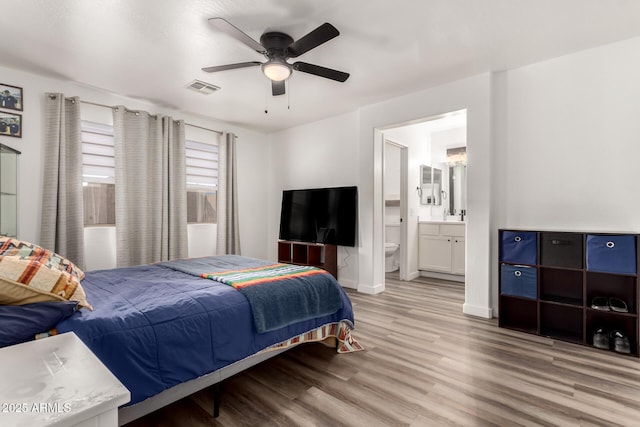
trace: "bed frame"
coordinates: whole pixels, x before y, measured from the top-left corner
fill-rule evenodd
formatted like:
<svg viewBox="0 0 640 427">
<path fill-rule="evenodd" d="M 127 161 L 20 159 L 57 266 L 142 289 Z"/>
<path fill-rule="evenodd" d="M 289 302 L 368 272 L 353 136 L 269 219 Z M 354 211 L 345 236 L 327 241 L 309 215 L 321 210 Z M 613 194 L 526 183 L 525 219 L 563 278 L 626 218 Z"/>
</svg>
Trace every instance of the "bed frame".
<svg viewBox="0 0 640 427">
<path fill-rule="evenodd" d="M 222 381 L 232 376 L 248 369 L 262 362 L 280 354 L 296 346 L 294 346 L 260 352 L 224 367 L 210 373 L 167 389 L 152 397 L 133 405 L 120 407 L 118 413 L 118 424 L 121 426 L 170 404 L 210 386 L 219 386 Z M 214 388 L 214 417 L 218 416 L 220 397 L 220 387 Z"/>
</svg>

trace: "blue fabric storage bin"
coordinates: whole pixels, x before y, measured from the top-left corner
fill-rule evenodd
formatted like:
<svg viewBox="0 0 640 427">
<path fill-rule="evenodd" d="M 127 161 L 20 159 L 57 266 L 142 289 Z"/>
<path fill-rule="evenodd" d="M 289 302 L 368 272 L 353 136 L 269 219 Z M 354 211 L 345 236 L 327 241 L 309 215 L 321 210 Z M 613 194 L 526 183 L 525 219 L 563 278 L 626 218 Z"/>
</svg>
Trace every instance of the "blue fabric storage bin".
<svg viewBox="0 0 640 427">
<path fill-rule="evenodd" d="M 500 261 L 510 263 L 537 264 L 537 232 L 525 231 L 502 231 L 501 238 L 501 257 Z"/>
<path fill-rule="evenodd" d="M 591 271 L 624 274 L 637 274 L 637 269 L 636 240 L 634 235 L 587 235 L 586 246 L 586 258 L 587 270 Z"/>
<path fill-rule="evenodd" d="M 503 264 L 501 267 L 501 294 L 533 299 L 537 299 L 537 268 L 524 266 L 512 265 L 507 265 Z"/>
</svg>

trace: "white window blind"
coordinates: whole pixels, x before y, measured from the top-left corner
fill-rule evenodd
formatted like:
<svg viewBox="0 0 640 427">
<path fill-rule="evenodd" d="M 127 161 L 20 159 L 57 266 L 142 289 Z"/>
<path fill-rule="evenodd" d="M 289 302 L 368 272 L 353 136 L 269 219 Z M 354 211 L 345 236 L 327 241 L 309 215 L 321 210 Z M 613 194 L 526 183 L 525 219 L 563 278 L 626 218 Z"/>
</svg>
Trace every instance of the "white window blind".
<svg viewBox="0 0 640 427">
<path fill-rule="evenodd" d="M 218 148 L 217 144 L 211 144 L 188 140 L 186 142 L 186 182 L 188 190 L 193 190 L 210 192 L 217 191 L 218 181 Z"/>
<path fill-rule="evenodd" d="M 114 145 L 113 126 L 86 121 L 82 121 L 81 127 L 82 135 L 83 171 L 83 182 L 104 183 L 115 184 L 115 160 Z"/>
<path fill-rule="evenodd" d="M 85 226 L 100 225 L 115 225 L 115 156 L 113 126 L 83 120 L 81 126 L 82 136 L 83 168 L 84 206 Z M 217 223 L 218 151 L 218 145 L 189 140 L 185 141 L 186 149 L 187 217 L 188 223 Z"/>
<path fill-rule="evenodd" d="M 83 178 L 85 182 L 114 183 L 115 169 L 113 126 L 86 121 L 82 121 L 83 158 Z M 187 188 L 191 190 L 198 190 L 213 191 L 217 190 L 218 178 L 218 145 L 186 140 L 186 175 Z"/>
</svg>

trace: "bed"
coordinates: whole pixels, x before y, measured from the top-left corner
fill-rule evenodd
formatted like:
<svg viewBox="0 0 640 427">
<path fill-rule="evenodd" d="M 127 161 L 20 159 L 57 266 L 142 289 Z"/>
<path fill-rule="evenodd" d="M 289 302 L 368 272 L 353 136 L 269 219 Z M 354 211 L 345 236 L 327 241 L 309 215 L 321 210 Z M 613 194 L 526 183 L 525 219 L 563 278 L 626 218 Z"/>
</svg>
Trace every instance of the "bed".
<svg viewBox="0 0 640 427">
<path fill-rule="evenodd" d="M 326 272 L 278 281 L 279 273 L 256 286 L 237 287 L 225 278 L 226 273 L 269 269 L 273 263 L 233 255 L 180 260 L 143 266 L 87 272 L 81 284 L 94 311 L 83 309 L 57 324 L 56 333 L 74 332 L 131 392 L 131 402 L 119 410 L 119 424 L 122 425 L 206 387 L 218 384 L 226 378 L 278 354 L 301 342 L 333 340 L 339 352 L 348 352 L 362 349 L 350 334 L 354 326 L 353 310 L 349 298 L 334 278 Z M 292 294 L 292 287 L 303 289 L 303 296 Z M 249 287 L 254 294 L 258 290 L 256 295 L 247 295 Z"/>
</svg>

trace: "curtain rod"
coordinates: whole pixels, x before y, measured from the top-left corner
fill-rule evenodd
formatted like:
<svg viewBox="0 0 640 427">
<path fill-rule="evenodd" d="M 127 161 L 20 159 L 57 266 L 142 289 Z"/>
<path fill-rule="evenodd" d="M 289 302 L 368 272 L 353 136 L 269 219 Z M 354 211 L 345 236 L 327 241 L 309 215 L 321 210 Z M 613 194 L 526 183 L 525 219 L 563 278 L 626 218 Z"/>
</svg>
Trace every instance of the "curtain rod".
<svg viewBox="0 0 640 427">
<path fill-rule="evenodd" d="M 221 131 L 204 127 L 185 122 L 185 125 L 216 133 L 222 136 L 223 132 Z M 88 101 L 80 100 L 81 103 L 87 104 L 110 109 L 117 108 L 117 106 L 111 106 L 103 104 Z M 49 95 L 55 99 L 55 94 Z"/>
<path fill-rule="evenodd" d="M 204 130 L 216 133 L 220 135 L 223 135 L 223 132 L 221 131 L 216 130 L 204 127 L 197 125 L 192 124 L 185 122 L 185 125 Z"/>
</svg>

